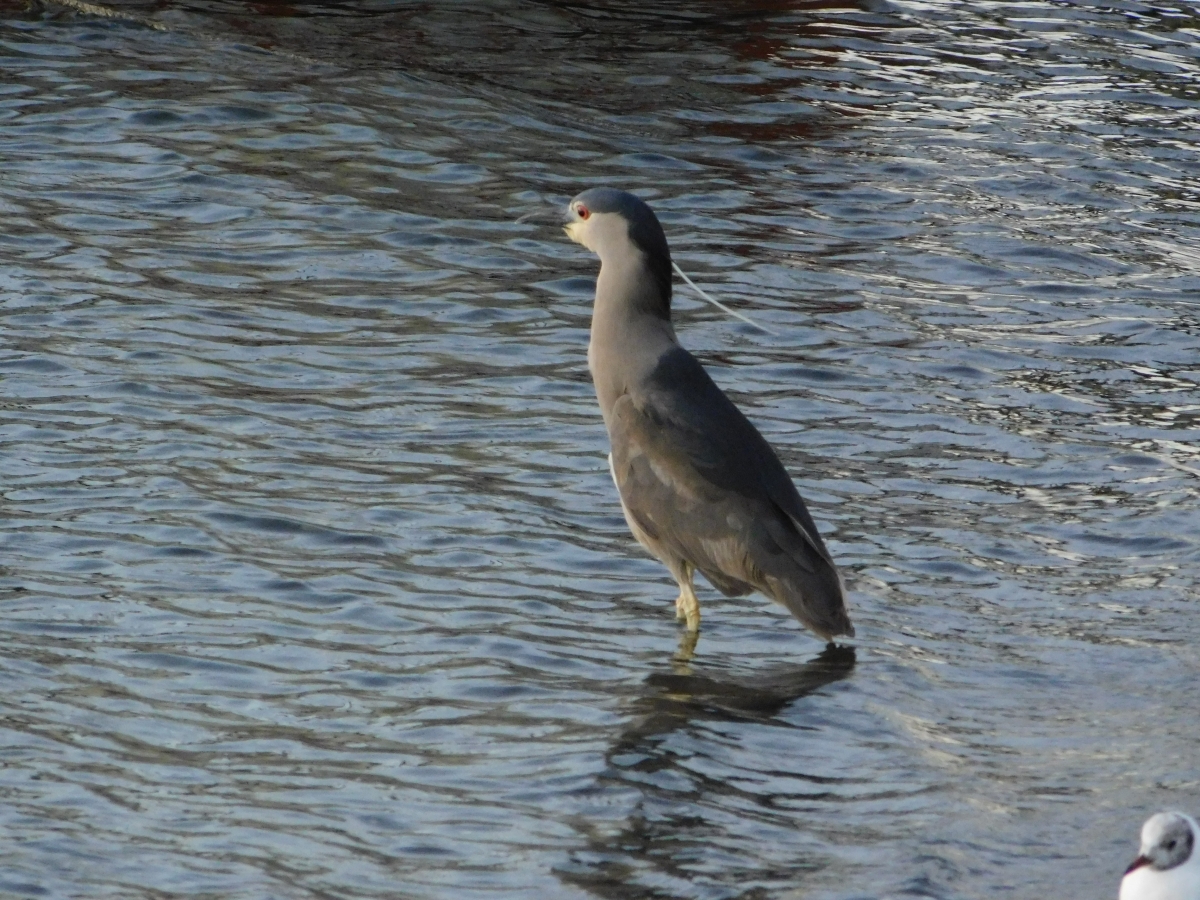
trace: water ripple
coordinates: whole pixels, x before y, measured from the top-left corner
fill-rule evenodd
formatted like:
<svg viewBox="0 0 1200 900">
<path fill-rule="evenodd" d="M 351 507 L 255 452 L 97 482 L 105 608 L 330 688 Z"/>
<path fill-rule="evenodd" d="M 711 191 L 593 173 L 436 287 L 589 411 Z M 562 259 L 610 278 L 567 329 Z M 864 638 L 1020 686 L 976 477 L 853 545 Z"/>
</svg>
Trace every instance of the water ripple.
<svg viewBox="0 0 1200 900">
<path fill-rule="evenodd" d="M 1111 894 L 1147 811 L 1200 806 L 1195 752 L 1200 376 L 1196 11 L 1129 0 L 1117 7 L 1046 2 L 690 5 L 348 4 L 264 10 L 202 1 L 184 7 L 126 0 L 111 18 L 64 7 L 4 7 L 0 27 L 0 386 L 0 594 L 5 612 L 0 892 L 14 896 L 697 897 L 1039 897 L 1069 874 L 1083 894 Z M 670 578 L 632 544 L 613 493 L 585 357 L 594 260 L 519 215 L 597 183 L 637 189 L 658 208 L 677 259 L 695 278 L 779 333 L 769 340 L 678 293 L 679 334 L 781 451 L 847 575 L 859 644 L 825 652 L 778 608 L 705 590 L 705 631 L 690 662 L 679 656 Z"/>
</svg>

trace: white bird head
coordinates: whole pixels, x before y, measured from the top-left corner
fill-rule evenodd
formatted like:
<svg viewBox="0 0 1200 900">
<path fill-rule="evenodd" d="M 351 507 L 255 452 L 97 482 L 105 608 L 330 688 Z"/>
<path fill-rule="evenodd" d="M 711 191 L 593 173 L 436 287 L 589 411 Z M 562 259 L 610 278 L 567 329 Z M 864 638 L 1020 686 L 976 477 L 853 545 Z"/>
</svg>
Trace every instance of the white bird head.
<svg viewBox="0 0 1200 900">
<path fill-rule="evenodd" d="M 1198 829 L 1195 821 L 1185 814 L 1177 812 L 1163 812 L 1153 816 L 1144 823 L 1141 833 L 1141 845 L 1139 855 L 1127 870 L 1127 874 L 1146 864 L 1159 871 L 1169 870 L 1185 863 L 1193 853 Z"/>
<path fill-rule="evenodd" d="M 1161 812 L 1149 818 L 1142 827 L 1139 854 L 1126 870 L 1120 889 L 1120 900 L 1200 900 L 1200 855 L 1195 852 L 1200 826 L 1188 815 L 1178 812 Z"/>
</svg>

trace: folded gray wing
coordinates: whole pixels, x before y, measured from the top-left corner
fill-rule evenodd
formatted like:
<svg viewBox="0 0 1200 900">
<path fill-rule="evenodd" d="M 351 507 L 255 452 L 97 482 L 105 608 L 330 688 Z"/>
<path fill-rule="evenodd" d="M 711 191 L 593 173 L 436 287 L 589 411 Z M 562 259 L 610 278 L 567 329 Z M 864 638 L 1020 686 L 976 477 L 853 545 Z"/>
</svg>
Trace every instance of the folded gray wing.
<svg viewBox="0 0 1200 900">
<path fill-rule="evenodd" d="M 647 533 L 693 564 L 723 592 L 741 595 L 753 587 L 762 588 L 765 575 L 782 578 L 783 560 L 811 575 L 818 569 L 834 569 L 828 553 L 794 485 L 768 443 L 712 381 L 698 362 L 680 347 L 664 355 L 649 380 L 615 403 L 609 421 L 614 473 L 625 507 Z"/>
</svg>

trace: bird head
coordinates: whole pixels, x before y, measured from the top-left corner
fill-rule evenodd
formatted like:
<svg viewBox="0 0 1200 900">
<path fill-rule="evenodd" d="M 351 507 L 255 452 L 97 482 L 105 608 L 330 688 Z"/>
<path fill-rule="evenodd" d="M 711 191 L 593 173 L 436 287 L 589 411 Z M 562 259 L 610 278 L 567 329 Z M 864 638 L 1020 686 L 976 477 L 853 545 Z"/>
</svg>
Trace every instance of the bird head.
<svg viewBox="0 0 1200 900">
<path fill-rule="evenodd" d="M 1160 871 L 1168 870 L 1187 862 L 1194 849 L 1198 829 L 1195 821 L 1185 814 L 1177 812 L 1165 812 L 1154 815 L 1146 821 L 1141 832 L 1141 845 L 1139 855 L 1127 869 L 1126 874 L 1145 866 Z"/>
<path fill-rule="evenodd" d="M 599 255 L 602 265 L 633 261 L 635 256 L 649 271 L 658 289 L 662 302 L 669 306 L 671 294 L 671 258 L 665 234 L 655 214 L 644 201 L 632 194 L 611 188 L 592 188 L 577 195 L 568 205 L 563 228 L 570 239 Z"/>
</svg>

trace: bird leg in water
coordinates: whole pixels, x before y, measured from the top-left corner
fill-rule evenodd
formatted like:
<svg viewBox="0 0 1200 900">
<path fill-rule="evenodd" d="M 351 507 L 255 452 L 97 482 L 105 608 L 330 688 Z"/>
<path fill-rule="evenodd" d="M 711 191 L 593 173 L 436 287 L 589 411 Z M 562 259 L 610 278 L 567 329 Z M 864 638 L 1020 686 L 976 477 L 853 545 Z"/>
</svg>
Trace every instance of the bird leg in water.
<svg viewBox="0 0 1200 900">
<path fill-rule="evenodd" d="M 692 675 L 690 663 L 694 656 L 699 637 L 699 631 L 684 630 L 680 638 L 678 650 L 673 658 L 672 666 L 674 674 L 684 676 Z"/>
<path fill-rule="evenodd" d="M 682 577 L 677 577 L 680 589 L 680 593 L 676 600 L 676 615 L 678 620 L 686 622 L 688 631 L 698 631 L 700 619 L 699 605 L 692 582 L 694 571 L 693 565 L 685 561 L 682 565 Z"/>
</svg>

